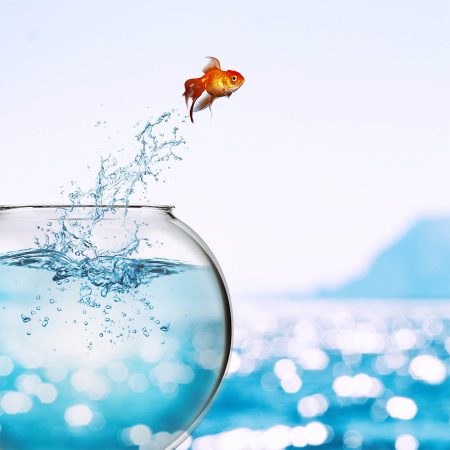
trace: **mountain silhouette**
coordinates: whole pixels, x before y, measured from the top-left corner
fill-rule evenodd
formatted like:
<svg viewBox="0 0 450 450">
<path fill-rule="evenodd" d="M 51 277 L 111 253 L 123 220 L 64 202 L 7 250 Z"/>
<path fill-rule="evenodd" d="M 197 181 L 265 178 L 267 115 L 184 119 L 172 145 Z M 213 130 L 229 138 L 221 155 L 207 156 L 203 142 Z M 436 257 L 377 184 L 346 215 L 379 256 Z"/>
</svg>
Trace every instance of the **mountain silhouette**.
<svg viewBox="0 0 450 450">
<path fill-rule="evenodd" d="M 315 293 L 317 297 L 348 298 L 450 298 L 450 217 L 444 217 L 421 220 L 414 225 L 399 239 L 379 254 L 374 260 L 367 273 L 356 278 L 335 289 L 322 289 Z"/>
</svg>

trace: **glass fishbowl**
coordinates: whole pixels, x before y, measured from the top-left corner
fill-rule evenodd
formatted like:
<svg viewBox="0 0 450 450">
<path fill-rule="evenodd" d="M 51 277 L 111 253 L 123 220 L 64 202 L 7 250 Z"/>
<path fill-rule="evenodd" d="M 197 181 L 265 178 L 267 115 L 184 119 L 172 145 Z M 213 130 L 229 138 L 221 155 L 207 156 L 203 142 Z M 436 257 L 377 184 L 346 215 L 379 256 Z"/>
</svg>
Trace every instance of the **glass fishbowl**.
<svg viewBox="0 0 450 450">
<path fill-rule="evenodd" d="M 31 207 L 0 207 L 0 448 L 4 450 L 125 449 L 156 450 L 177 448 L 200 420 L 216 392 L 226 369 L 231 345 L 231 314 L 226 284 L 216 260 L 206 245 L 196 233 L 172 214 L 172 207 L 35 206 Z"/>
</svg>

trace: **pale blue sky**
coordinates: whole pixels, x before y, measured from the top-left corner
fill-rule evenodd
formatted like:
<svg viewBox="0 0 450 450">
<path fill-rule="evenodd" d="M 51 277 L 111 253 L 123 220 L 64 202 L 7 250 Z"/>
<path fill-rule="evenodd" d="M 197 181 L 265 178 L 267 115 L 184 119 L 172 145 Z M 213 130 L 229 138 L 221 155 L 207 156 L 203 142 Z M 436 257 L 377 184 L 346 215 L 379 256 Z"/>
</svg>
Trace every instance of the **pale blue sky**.
<svg viewBox="0 0 450 450">
<path fill-rule="evenodd" d="M 198 114 L 196 124 L 185 131 L 191 147 L 184 160 L 172 170 L 165 185 L 154 186 L 154 202 L 176 204 L 176 214 L 200 233 L 219 258 L 233 292 L 299 289 L 339 282 L 365 268 L 377 251 L 422 215 L 450 213 L 450 3 L 446 1 L 323 0 L 194 2 L 106 1 L 0 1 L 0 133 L 0 203 L 41 203 L 61 201 L 57 187 L 74 178 L 87 186 L 94 172 L 85 168 L 98 162 L 99 156 L 127 144 L 134 134 L 133 123 L 173 107 L 184 108 L 182 96 L 184 79 L 199 76 L 207 54 L 220 58 L 223 68 L 239 70 L 246 78 L 245 86 L 228 100 L 222 98 L 214 104 L 212 121 L 207 111 Z M 102 131 L 93 126 L 97 120 L 108 120 L 108 128 Z"/>
</svg>

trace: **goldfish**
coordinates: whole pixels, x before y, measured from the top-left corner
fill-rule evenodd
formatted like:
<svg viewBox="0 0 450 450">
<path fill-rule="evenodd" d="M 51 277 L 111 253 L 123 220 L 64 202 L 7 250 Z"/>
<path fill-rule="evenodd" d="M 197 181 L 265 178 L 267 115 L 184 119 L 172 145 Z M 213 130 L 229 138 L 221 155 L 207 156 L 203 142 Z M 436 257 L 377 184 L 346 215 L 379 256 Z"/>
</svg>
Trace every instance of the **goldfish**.
<svg viewBox="0 0 450 450">
<path fill-rule="evenodd" d="M 210 60 L 203 70 L 204 75 L 199 78 L 188 79 L 185 83 L 185 92 L 182 94 L 185 98 L 187 108 L 188 106 L 188 100 L 193 99 L 189 110 L 191 122 L 194 122 L 192 113 L 206 109 L 207 107 L 211 108 L 211 105 L 216 98 L 227 96 L 228 98 L 237 90 L 241 87 L 245 80 L 243 76 L 238 72 L 233 70 L 222 71 L 218 58 L 213 57 L 206 57 Z"/>
</svg>

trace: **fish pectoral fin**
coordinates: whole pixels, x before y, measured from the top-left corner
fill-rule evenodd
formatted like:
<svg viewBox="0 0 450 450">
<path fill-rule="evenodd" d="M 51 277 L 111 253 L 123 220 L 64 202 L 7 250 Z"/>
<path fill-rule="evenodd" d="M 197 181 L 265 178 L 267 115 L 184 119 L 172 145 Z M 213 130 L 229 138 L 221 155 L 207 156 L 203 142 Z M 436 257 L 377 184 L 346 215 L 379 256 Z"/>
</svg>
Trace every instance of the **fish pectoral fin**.
<svg viewBox="0 0 450 450">
<path fill-rule="evenodd" d="M 196 112 L 206 109 L 208 107 L 210 107 L 216 97 L 212 96 L 206 92 L 204 92 L 199 98 L 195 105 L 194 110 Z"/>
<path fill-rule="evenodd" d="M 221 70 L 221 68 L 219 60 L 217 58 L 208 56 L 210 57 L 205 57 L 209 59 L 209 60 L 208 64 L 203 68 L 203 72 L 206 73 L 212 70 L 216 69 Z"/>
</svg>

